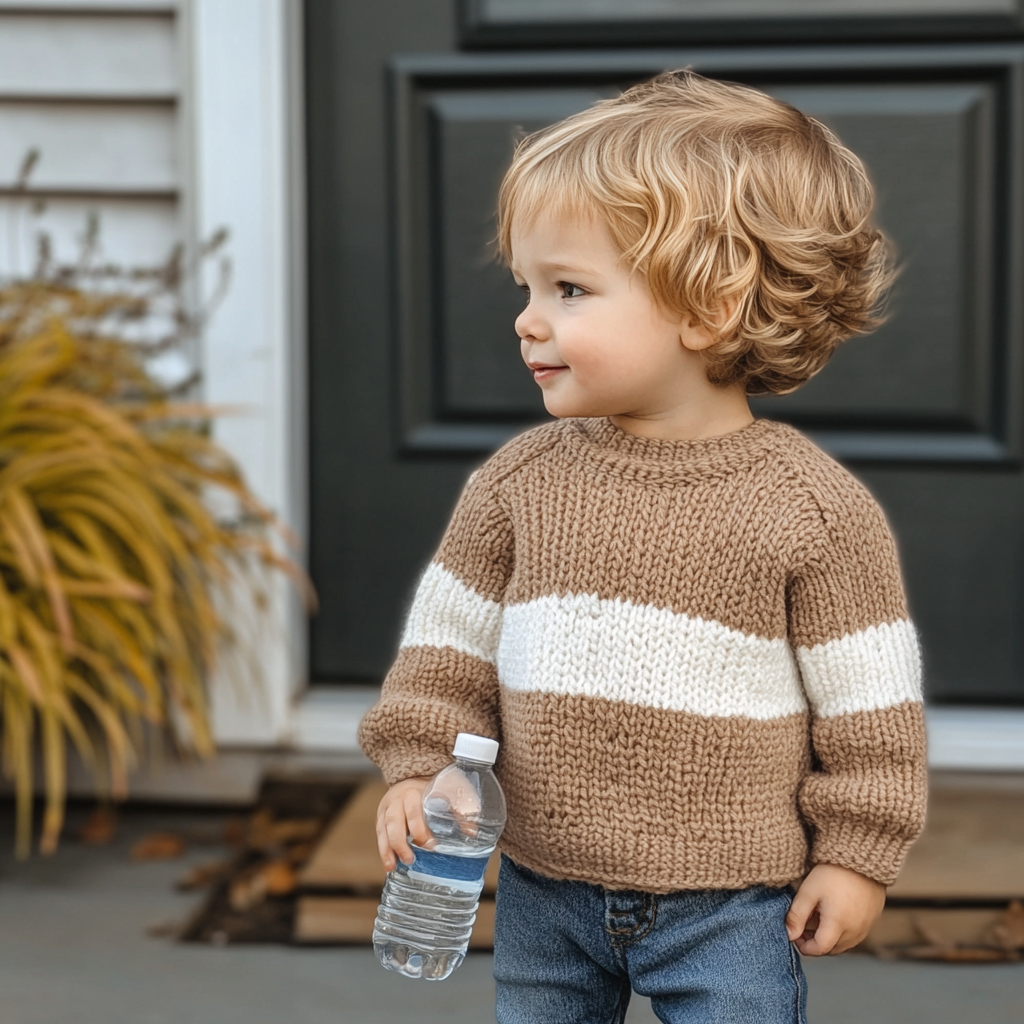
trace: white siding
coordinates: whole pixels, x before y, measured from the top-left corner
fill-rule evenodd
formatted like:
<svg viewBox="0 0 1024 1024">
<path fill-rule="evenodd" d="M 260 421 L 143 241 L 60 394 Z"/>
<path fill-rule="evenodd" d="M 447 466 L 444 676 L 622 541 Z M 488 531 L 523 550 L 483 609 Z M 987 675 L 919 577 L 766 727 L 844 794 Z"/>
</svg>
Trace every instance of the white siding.
<svg viewBox="0 0 1024 1024">
<path fill-rule="evenodd" d="M 256 493 L 301 536 L 305 517 L 303 327 L 300 8 L 300 0 L 203 0 L 111 2 L 100 0 L 0 1 L 0 275 L 28 273 L 34 263 L 39 232 L 49 233 L 59 260 L 74 260 L 90 218 L 99 217 L 99 261 L 126 265 L 159 263 L 179 241 L 194 251 L 196 239 L 228 227 L 232 282 L 195 353 L 203 372 L 203 397 L 245 411 L 217 422 L 216 437 L 235 456 Z M 263 688 L 234 687 L 230 666 L 212 682 L 214 728 L 221 742 L 273 747 L 291 736 L 293 699 L 304 683 L 304 620 L 284 581 L 277 581 L 273 593 L 274 623 L 248 644 L 250 660 L 263 666 Z M 19 167 L 30 149 L 40 153 L 26 193 L 15 188 Z M 205 278 L 194 283 L 198 293 L 210 292 Z M 246 616 L 236 626 L 245 635 Z"/>
<path fill-rule="evenodd" d="M 150 12 L 173 13 L 177 7 L 177 0 L 0 0 L 0 10 L 55 12 L 108 12 L 120 14 L 139 12 Z"/>
<path fill-rule="evenodd" d="M 177 65 L 172 16 L 165 3 L 163 14 L 69 14 L 6 12 L 0 4 L 0 94 L 6 96 L 80 96 L 138 99 L 175 99 L 177 86 Z"/>
<path fill-rule="evenodd" d="M 41 155 L 29 181 L 32 191 L 39 193 L 78 194 L 84 197 L 143 193 L 161 199 L 176 197 L 178 180 L 176 161 L 176 111 L 170 103 L 26 101 L 4 100 L 0 102 L 0 167 L 17 169 L 28 149 L 37 148 Z"/>
<path fill-rule="evenodd" d="M 175 3 L 161 2 L 37 2 L 0 3 L 0 276 L 25 274 L 33 267 L 40 232 L 50 235 L 58 260 L 74 260 L 90 217 L 99 218 L 100 259 L 121 264 L 153 264 L 165 258 L 173 245 L 187 236 L 183 216 L 178 33 Z M 30 149 L 40 153 L 24 194 L 15 188 L 19 168 Z"/>
<path fill-rule="evenodd" d="M 33 213 L 30 204 L 0 197 L 0 268 L 24 273 L 31 269 L 36 251 L 35 240 L 41 231 L 53 238 L 56 258 L 65 262 L 73 261 L 80 251 L 89 213 L 94 210 L 100 217 L 102 231 L 98 261 L 136 262 L 153 266 L 164 259 L 181 237 L 177 203 L 174 199 L 162 200 L 123 198 L 97 200 L 71 196 L 47 199 L 41 212 Z"/>
</svg>

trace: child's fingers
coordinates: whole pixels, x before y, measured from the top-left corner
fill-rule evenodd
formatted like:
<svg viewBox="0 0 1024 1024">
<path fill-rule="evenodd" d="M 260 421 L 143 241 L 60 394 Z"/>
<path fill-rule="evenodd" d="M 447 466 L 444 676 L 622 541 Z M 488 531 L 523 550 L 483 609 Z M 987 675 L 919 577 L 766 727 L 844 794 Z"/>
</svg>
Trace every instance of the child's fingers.
<svg viewBox="0 0 1024 1024">
<path fill-rule="evenodd" d="M 408 828 L 408 834 L 416 845 L 425 849 L 431 849 L 434 844 L 434 839 L 425 821 L 422 809 L 422 799 L 420 793 L 414 791 L 406 794 L 404 800 L 406 817 Z"/>
<path fill-rule="evenodd" d="M 822 915 L 812 936 L 799 938 L 795 943 L 802 954 L 808 956 L 824 956 L 832 953 L 843 934 L 843 929 L 838 923 Z"/>
<path fill-rule="evenodd" d="M 791 941 L 795 941 L 803 935 L 806 929 L 810 918 L 817 908 L 818 898 L 816 894 L 808 893 L 802 888 L 797 891 L 786 917 L 785 922 L 788 936 Z"/>
<path fill-rule="evenodd" d="M 379 853 L 384 869 L 389 872 L 393 870 L 396 866 L 396 859 L 394 853 L 391 848 L 383 822 L 382 816 L 378 815 L 376 826 L 376 835 Z"/>
<path fill-rule="evenodd" d="M 383 802 L 378 810 L 376 825 L 376 834 L 378 849 L 382 863 L 386 871 L 394 870 L 396 866 L 396 858 L 391 846 L 385 821 L 385 815 L 387 808 Z"/>
<path fill-rule="evenodd" d="M 416 860 L 409 842 L 410 834 L 417 845 L 432 846 L 432 838 L 423 816 L 421 803 L 423 791 L 430 779 L 409 779 L 394 786 L 385 794 L 378 806 L 375 826 L 378 849 L 384 869 L 391 872 L 397 865 L 396 857 L 408 866 Z"/>
<path fill-rule="evenodd" d="M 375 831 L 379 854 L 385 870 L 390 872 L 396 867 L 396 859 L 390 845 L 385 824 L 385 815 L 389 805 L 390 792 L 382 798 L 378 806 L 375 823 Z"/>
<path fill-rule="evenodd" d="M 843 933 L 841 936 L 829 951 L 829 955 L 837 955 L 843 953 L 857 945 L 860 940 L 856 936 L 849 933 Z"/>
<path fill-rule="evenodd" d="M 870 929 L 868 928 L 861 928 L 852 930 L 848 929 L 843 932 L 838 940 L 830 951 L 833 954 L 839 954 L 847 951 L 857 945 L 865 939 Z"/>
<path fill-rule="evenodd" d="M 383 818 L 383 826 L 388 847 L 393 851 L 404 864 L 411 865 L 415 859 L 413 852 L 408 842 L 408 831 L 405 805 L 400 799 L 390 803 L 385 810 Z"/>
</svg>

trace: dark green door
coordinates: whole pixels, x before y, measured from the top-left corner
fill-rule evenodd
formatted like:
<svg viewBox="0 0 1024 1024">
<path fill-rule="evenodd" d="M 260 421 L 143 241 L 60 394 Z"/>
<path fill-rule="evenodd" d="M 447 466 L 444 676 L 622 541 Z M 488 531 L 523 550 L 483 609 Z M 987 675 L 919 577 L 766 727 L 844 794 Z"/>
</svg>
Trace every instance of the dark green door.
<svg viewBox="0 0 1024 1024">
<path fill-rule="evenodd" d="M 468 472 L 505 438 L 545 416 L 537 391 L 521 365 L 512 324 L 520 297 L 488 251 L 494 193 L 518 131 L 543 126 L 664 68 L 690 66 L 709 75 L 756 84 L 827 122 L 867 161 L 879 192 L 881 221 L 899 244 L 903 269 L 887 325 L 872 338 L 853 340 L 818 378 L 794 396 L 756 402 L 758 413 L 793 421 L 850 466 L 880 498 L 899 537 L 915 619 L 923 632 L 930 699 L 978 703 L 1024 703 L 1024 475 L 1022 471 L 1024 164 L 1024 46 L 1015 14 L 978 19 L 943 1 L 941 18 L 931 16 L 928 0 L 902 0 L 888 17 L 859 18 L 856 3 L 767 2 L 758 21 L 738 21 L 724 0 L 714 20 L 700 15 L 709 5 L 680 2 L 671 18 L 655 0 L 624 4 L 615 18 L 596 0 L 479 0 L 457 9 L 452 0 L 309 0 L 307 8 L 310 197 L 312 568 L 323 606 L 312 632 L 313 678 L 327 682 L 380 680 L 393 653 L 405 605 Z M 809 17 L 816 5 L 843 17 Z"/>
</svg>

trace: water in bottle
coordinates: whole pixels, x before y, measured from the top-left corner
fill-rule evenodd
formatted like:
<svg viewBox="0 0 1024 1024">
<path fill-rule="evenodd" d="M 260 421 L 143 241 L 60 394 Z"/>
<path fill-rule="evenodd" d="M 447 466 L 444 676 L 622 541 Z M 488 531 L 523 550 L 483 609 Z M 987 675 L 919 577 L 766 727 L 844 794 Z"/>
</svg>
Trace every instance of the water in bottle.
<svg viewBox="0 0 1024 1024">
<path fill-rule="evenodd" d="M 438 981 L 447 977 L 463 962 L 478 906 L 486 864 L 497 843 L 505 823 L 505 798 L 492 769 L 499 748 L 496 740 L 460 732 L 453 753 L 455 761 L 435 776 L 423 795 L 424 818 L 434 838 L 433 848 L 427 851 L 411 843 L 416 860 L 411 866 L 400 863 L 388 876 L 373 929 L 374 950 L 383 966 L 409 977 Z"/>
</svg>

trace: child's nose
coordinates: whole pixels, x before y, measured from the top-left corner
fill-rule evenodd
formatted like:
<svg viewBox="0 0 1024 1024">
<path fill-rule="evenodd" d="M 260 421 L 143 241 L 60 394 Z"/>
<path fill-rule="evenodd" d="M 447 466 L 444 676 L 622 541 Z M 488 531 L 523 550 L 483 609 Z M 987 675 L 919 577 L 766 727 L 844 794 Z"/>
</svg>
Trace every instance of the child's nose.
<svg viewBox="0 0 1024 1024">
<path fill-rule="evenodd" d="M 520 339 L 532 341 L 544 341 L 550 339 L 550 329 L 543 317 L 538 314 L 532 301 L 517 317 L 515 323 L 515 330 Z"/>
</svg>

